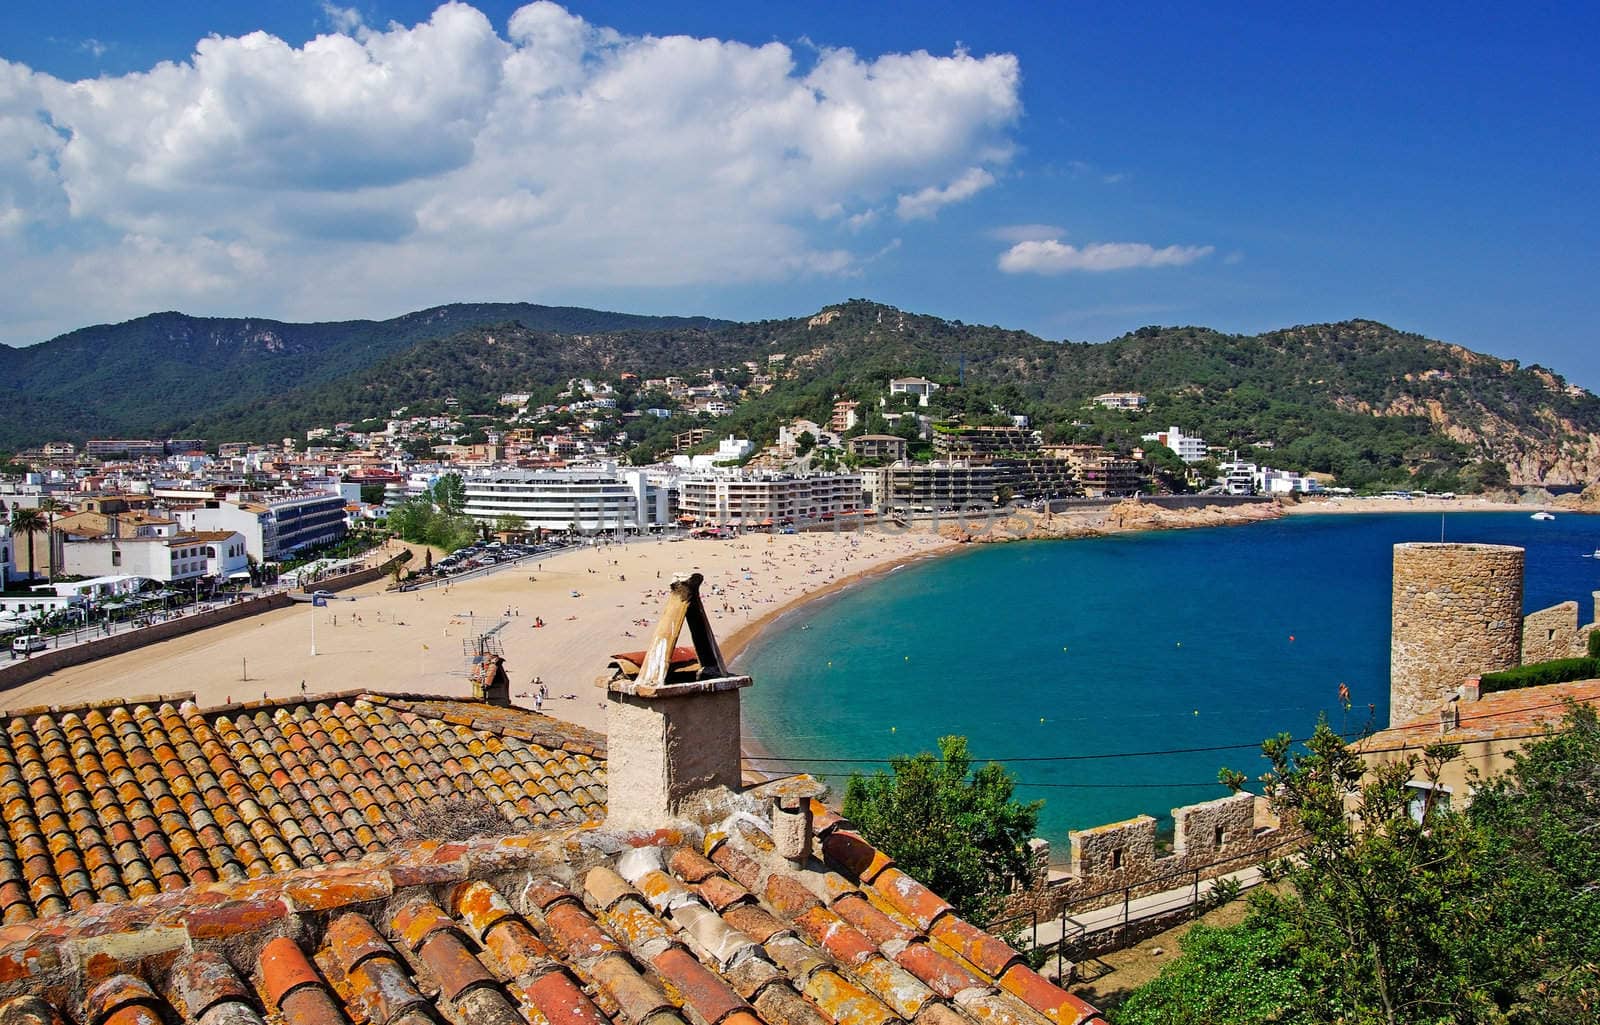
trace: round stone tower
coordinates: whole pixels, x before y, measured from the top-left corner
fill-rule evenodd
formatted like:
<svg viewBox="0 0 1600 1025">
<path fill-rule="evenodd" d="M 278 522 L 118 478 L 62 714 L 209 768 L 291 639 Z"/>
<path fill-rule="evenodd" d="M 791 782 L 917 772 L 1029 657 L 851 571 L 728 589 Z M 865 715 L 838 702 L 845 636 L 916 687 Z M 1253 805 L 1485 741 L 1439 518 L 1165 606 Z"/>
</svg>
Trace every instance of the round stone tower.
<svg viewBox="0 0 1600 1025">
<path fill-rule="evenodd" d="M 1390 725 L 1399 725 L 1433 713 L 1469 675 L 1506 669 L 1521 663 L 1524 549 L 1514 546 L 1461 543 L 1409 543 L 1394 545 L 1392 607 Z"/>
</svg>

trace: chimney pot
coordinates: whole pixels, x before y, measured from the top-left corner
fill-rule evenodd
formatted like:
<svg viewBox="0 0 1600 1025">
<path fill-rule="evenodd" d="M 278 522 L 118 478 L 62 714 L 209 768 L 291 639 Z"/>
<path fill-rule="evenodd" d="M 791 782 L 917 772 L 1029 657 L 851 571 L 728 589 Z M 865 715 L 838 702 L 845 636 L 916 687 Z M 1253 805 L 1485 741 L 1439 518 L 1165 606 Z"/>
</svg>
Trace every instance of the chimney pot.
<svg viewBox="0 0 1600 1025">
<path fill-rule="evenodd" d="M 1466 701 L 1478 701 L 1481 697 L 1481 676 L 1474 675 L 1466 678 L 1460 690 L 1460 699 Z"/>
<path fill-rule="evenodd" d="M 770 782 L 754 789 L 751 793 L 758 798 L 772 801 L 772 834 L 776 852 L 797 868 L 804 867 L 812 853 L 813 824 L 811 800 L 827 793 L 827 785 L 807 775 L 800 775 Z"/>
</svg>

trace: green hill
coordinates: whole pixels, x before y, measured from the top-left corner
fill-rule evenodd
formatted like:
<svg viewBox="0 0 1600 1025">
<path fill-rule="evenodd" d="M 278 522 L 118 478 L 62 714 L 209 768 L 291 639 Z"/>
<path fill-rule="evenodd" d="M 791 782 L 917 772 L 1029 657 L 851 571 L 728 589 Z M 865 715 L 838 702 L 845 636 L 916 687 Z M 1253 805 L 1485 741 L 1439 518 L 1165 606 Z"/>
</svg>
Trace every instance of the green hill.
<svg viewBox="0 0 1600 1025">
<path fill-rule="evenodd" d="M 932 411 L 980 422 L 1004 413 L 1028 415 L 1051 441 L 1093 441 L 1131 449 L 1143 433 L 1173 425 L 1286 468 L 1334 473 L 1347 483 L 1469 487 L 1484 483 L 1586 484 L 1600 478 L 1600 399 L 1554 374 L 1362 320 L 1236 336 L 1198 327 L 1145 327 L 1103 344 L 1051 342 L 1023 332 L 908 313 L 866 300 L 849 300 L 808 317 L 740 323 L 694 318 L 658 318 L 514 304 L 447 305 L 388 321 L 298 325 L 256 320 L 214 320 L 167 314 L 72 333 L 32 349 L 0 352 L 0 366 L 25 398 L 0 413 L 0 447 L 98 435 L 197 434 L 216 440 L 282 438 L 320 424 L 379 416 L 398 406 L 455 398 L 465 412 L 493 412 L 497 395 L 511 390 L 551 395 L 571 377 L 685 374 L 783 355 L 783 371 L 769 393 L 747 399 L 719 428 L 769 440 L 780 421 L 797 416 L 824 420 L 839 395 L 875 406 L 890 376 L 922 375 L 942 383 Z M 1138 415 L 1088 406 L 1091 395 L 1114 390 L 1144 391 L 1150 406 Z"/>
<path fill-rule="evenodd" d="M 58 438 L 78 440 L 98 436 L 143 436 L 180 433 L 223 407 L 254 404 L 303 386 L 314 386 L 369 366 L 420 341 L 450 335 L 477 326 L 515 320 L 533 329 L 561 333 L 715 328 L 725 323 L 705 318 L 654 317 L 517 303 L 449 304 L 385 320 L 297 324 L 256 318 L 202 318 L 171 312 L 153 314 L 120 324 L 87 327 L 25 349 L 0 346 L 0 377 L 11 390 L 0 418 L 0 449 L 16 448 Z"/>
</svg>

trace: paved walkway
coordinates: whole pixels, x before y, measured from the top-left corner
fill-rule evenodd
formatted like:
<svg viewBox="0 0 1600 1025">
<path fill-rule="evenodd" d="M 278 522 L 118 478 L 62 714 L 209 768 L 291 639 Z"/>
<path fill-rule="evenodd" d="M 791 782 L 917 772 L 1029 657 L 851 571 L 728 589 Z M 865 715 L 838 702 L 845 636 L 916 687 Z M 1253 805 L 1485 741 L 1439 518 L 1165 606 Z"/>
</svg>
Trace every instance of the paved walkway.
<svg viewBox="0 0 1600 1025">
<path fill-rule="evenodd" d="M 1065 919 L 1067 929 L 1073 939 L 1094 935 L 1128 923 L 1134 923 L 1187 908 L 1194 903 L 1196 887 L 1191 883 L 1181 887 L 1132 899 L 1125 910 L 1121 901 L 1107 907 L 1068 915 Z M 1259 867 L 1252 866 L 1214 879 L 1200 881 L 1198 891 L 1202 900 L 1223 880 L 1238 880 L 1242 892 L 1264 881 L 1264 876 Z M 1040 947 L 1049 947 L 1061 942 L 1063 918 L 1038 923 L 1036 943 Z"/>
</svg>

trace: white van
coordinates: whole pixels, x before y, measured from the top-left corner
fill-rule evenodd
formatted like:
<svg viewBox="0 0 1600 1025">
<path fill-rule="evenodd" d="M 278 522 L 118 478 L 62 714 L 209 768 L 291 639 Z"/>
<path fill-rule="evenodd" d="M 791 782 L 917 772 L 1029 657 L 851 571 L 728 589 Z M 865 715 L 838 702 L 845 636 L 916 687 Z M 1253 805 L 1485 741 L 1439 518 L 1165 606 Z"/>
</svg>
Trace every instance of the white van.
<svg viewBox="0 0 1600 1025">
<path fill-rule="evenodd" d="M 26 656 L 36 652 L 44 651 L 48 648 L 46 640 L 42 635 L 33 634 L 15 637 L 10 644 L 13 657 Z"/>
</svg>

